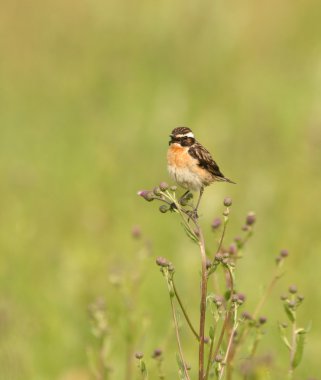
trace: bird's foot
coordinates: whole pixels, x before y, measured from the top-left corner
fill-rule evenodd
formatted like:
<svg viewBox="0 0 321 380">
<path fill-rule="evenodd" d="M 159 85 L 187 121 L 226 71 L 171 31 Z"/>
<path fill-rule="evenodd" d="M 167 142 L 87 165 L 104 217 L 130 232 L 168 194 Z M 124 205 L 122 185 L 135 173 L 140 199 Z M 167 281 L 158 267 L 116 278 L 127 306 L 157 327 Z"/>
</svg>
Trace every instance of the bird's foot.
<svg viewBox="0 0 321 380">
<path fill-rule="evenodd" d="M 189 201 L 193 198 L 193 194 L 190 192 L 188 192 L 184 194 L 183 195 L 180 199 L 179 197 L 178 203 L 183 206 L 186 206 Z"/>
<path fill-rule="evenodd" d="M 170 206 L 170 211 L 178 210 L 177 209 L 177 207 L 175 203 L 173 201 Z"/>
<path fill-rule="evenodd" d="M 189 216 L 189 219 L 197 220 L 199 218 L 198 211 L 196 208 L 192 210 L 187 212 Z"/>
</svg>

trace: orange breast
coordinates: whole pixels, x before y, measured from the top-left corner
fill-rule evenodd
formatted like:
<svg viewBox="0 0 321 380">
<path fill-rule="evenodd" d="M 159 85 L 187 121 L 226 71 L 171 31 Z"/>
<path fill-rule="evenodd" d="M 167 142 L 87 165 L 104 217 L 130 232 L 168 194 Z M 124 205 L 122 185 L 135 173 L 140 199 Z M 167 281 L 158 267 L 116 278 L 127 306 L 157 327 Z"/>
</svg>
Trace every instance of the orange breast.
<svg viewBox="0 0 321 380">
<path fill-rule="evenodd" d="M 186 147 L 182 147 L 179 145 L 175 144 L 171 144 L 171 145 L 168 150 L 167 157 L 168 165 L 177 167 L 178 168 L 183 168 L 189 166 L 191 159 L 190 155 L 188 153 L 188 148 Z"/>
</svg>

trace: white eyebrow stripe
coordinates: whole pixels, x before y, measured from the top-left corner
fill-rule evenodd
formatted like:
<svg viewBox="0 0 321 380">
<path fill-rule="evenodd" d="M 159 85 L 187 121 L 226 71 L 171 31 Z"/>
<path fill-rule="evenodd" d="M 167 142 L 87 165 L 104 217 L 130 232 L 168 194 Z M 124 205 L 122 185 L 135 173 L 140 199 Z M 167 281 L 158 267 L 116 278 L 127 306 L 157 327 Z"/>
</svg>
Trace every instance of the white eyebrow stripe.
<svg viewBox="0 0 321 380">
<path fill-rule="evenodd" d="M 176 135 L 177 138 L 188 137 L 194 138 L 194 134 L 191 132 L 189 132 L 185 134 L 180 134 Z"/>
</svg>

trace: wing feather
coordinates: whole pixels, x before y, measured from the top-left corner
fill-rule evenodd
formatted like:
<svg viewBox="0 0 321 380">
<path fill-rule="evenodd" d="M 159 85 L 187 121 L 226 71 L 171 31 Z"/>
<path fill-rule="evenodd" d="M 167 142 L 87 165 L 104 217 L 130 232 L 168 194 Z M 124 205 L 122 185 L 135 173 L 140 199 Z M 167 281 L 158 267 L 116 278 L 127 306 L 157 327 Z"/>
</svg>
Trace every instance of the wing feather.
<svg viewBox="0 0 321 380">
<path fill-rule="evenodd" d="M 220 170 L 218 165 L 217 164 L 213 159 L 209 151 L 203 147 L 200 143 L 196 142 L 195 143 L 195 144 L 189 148 L 189 152 L 192 157 L 198 160 L 198 165 L 203 168 L 209 172 L 214 176 L 217 181 L 224 181 L 233 183 L 235 183 L 230 180 L 224 176 L 224 175 Z"/>
</svg>

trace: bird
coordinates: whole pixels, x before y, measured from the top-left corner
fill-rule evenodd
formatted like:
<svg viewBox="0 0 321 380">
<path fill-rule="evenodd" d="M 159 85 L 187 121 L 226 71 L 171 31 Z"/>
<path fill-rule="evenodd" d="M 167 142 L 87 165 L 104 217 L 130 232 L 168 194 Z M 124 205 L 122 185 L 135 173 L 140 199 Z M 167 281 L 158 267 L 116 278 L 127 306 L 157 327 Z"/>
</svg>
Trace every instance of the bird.
<svg viewBox="0 0 321 380">
<path fill-rule="evenodd" d="M 190 191 L 199 191 L 199 197 L 196 207 L 194 211 L 196 215 L 205 187 L 208 186 L 214 182 L 226 182 L 234 184 L 236 183 L 224 176 L 219 167 L 208 150 L 199 142 L 195 138 L 191 129 L 187 127 L 177 127 L 171 132 L 167 157 L 168 171 L 170 176 L 178 185 L 187 190 L 184 194 L 181 199 L 185 197 Z"/>
</svg>

